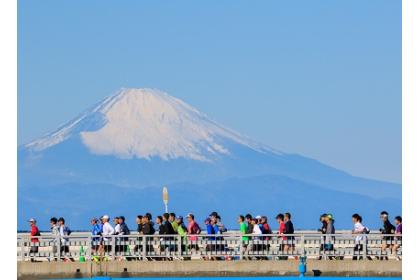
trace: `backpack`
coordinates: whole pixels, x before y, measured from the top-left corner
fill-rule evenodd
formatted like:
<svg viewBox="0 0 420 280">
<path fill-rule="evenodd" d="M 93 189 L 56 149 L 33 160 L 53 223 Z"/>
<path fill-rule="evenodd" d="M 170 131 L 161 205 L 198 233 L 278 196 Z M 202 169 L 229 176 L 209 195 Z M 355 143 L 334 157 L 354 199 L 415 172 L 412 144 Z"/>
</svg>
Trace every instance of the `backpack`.
<svg viewBox="0 0 420 280">
<path fill-rule="evenodd" d="M 363 232 L 363 234 L 369 234 L 370 233 L 370 229 L 366 227 L 364 227 Z"/>
</svg>

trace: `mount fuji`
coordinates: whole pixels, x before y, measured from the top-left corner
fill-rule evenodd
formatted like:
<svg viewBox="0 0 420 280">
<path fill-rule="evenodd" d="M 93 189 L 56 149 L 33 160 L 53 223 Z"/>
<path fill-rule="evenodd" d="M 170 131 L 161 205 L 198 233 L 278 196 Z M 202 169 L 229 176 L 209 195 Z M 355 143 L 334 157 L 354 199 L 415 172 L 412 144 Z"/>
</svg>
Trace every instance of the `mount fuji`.
<svg viewBox="0 0 420 280">
<path fill-rule="evenodd" d="M 186 103 L 163 92 L 153 89 L 122 89 L 51 133 L 18 148 L 18 227 L 24 229 L 27 218 L 36 216 L 42 228 L 47 229 L 50 216 L 65 216 L 72 228 L 85 229 L 89 227 L 89 218 L 103 214 L 122 215 L 133 219 L 137 214 L 147 212 L 162 213 L 161 191 L 163 185 L 167 185 L 170 192 L 170 210 L 182 214 L 193 212 L 202 219 L 210 212 L 216 210 L 221 214 L 228 226 L 235 227 L 235 217 L 241 213 L 267 214 L 271 219 L 279 210 L 292 212 L 297 228 L 316 228 L 319 215 L 323 212 L 335 213 L 337 227 L 350 227 L 349 216 L 355 212 L 362 214 L 367 222 L 376 225 L 378 212 L 385 209 L 394 214 L 401 214 L 401 185 L 357 177 L 303 156 L 278 151 L 255 141 L 219 124 Z M 133 220 L 129 221 L 134 229 Z"/>
</svg>

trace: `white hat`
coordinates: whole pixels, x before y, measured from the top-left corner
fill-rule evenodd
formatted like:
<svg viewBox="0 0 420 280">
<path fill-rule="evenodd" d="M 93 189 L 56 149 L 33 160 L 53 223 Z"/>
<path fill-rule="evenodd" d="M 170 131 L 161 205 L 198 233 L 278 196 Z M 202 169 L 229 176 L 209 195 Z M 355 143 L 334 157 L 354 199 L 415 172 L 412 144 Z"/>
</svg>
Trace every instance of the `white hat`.
<svg viewBox="0 0 420 280">
<path fill-rule="evenodd" d="M 259 219 L 261 219 L 261 217 L 262 216 L 258 215 L 254 218 Z"/>
<path fill-rule="evenodd" d="M 33 218 L 31 218 L 27 221 L 30 222 L 35 222 L 37 221 Z"/>
<path fill-rule="evenodd" d="M 109 220 L 109 216 L 108 215 L 104 215 L 100 218 L 103 219 Z"/>
</svg>

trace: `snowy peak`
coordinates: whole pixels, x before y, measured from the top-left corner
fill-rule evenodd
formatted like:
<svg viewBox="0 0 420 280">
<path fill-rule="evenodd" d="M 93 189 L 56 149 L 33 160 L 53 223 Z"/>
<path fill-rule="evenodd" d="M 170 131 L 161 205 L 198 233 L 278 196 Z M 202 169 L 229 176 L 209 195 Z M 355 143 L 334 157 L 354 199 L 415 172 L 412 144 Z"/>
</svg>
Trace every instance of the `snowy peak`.
<svg viewBox="0 0 420 280">
<path fill-rule="evenodd" d="M 63 142 L 71 138 L 77 137 L 92 154 L 103 155 L 112 155 L 122 159 L 139 158 L 149 159 L 156 157 L 166 160 L 178 158 L 183 158 L 202 161 L 211 161 L 221 155 L 231 155 L 226 145 L 227 141 L 243 145 L 258 151 L 267 151 L 268 149 L 214 122 L 194 108 L 182 101 L 158 90 L 152 89 L 122 89 L 114 95 L 107 98 L 69 123 L 64 125 L 56 131 L 44 137 L 26 145 L 25 148 L 37 151 L 41 151 Z"/>
</svg>

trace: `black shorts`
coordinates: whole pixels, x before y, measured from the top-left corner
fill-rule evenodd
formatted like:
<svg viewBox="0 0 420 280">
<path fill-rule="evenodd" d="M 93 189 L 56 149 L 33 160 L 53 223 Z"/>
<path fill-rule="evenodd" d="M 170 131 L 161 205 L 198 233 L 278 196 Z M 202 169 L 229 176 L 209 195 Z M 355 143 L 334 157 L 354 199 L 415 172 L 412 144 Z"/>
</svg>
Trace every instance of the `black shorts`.
<svg viewBox="0 0 420 280">
<path fill-rule="evenodd" d="M 30 253 L 38 253 L 39 247 L 36 245 L 32 245 L 30 248 Z"/>
</svg>

